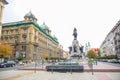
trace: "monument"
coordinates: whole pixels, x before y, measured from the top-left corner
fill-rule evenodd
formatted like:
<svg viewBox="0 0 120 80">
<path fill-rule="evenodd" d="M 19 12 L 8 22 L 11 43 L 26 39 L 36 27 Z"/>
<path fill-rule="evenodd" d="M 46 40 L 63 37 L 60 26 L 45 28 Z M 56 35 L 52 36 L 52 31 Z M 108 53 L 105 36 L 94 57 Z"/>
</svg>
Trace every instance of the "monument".
<svg viewBox="0 0 120 80">
<path fill-rule="evenodd" d="M 69 46 L 70 52 L 71 53 L 69 57 L 66 61 L 62 62 L 57 62 L 56 64 L 52 65 L 47 65 L 46 67 L 46 71 L 50 71 L 54 72 L 52 71 L 63 72 L 83 72 L 84 68 L 83 65 L 78 62 L 78 61 L 81 57 L 83 49 L 84 48 L 79 46 L 79 41 L 77 39 L 77 30 L 75 27 L 73 32 L 74 40 L 72 41 L 72 45 L 70 48 Z"/>
<path fill-rule="evenodd" d="M 70 54 L 69 59 L 73 59 L 71 60 L 76 59 L 80 59 L 82 56 L 83 48 L 84 47 L 79 45 L 79 41 L 77 39 L 77 30 L 78 29 L 74 28 L 73 33 L 74 38 L 72 42 L 72 46 L 69 47 L 69 52 Z"/>
</svg>

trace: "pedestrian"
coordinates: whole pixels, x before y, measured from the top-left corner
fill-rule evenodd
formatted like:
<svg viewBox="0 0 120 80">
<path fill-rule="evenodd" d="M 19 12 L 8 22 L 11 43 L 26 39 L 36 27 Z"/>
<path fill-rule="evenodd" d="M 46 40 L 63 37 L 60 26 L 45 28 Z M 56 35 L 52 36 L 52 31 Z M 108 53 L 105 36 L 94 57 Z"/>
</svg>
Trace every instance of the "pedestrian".
<svg viewBox="0 0 120 80">
<path fill-rule="evenodd" d="M 97 59 L 95 59 L 95 62 L 97 66 Z"/>
</svg>

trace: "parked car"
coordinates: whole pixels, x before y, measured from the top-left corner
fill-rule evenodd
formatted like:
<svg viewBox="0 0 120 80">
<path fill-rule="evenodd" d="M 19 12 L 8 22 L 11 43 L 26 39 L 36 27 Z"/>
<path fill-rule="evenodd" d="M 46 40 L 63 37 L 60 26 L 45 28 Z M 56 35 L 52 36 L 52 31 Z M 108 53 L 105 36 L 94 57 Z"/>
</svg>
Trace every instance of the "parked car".
<svg viewBox="0 0 120 80">
<path fill-rule="evenodd" d="M 118 60 L 119 65 L 120 64 L 120 60 Z"/>
<path fill-rule="evenodd" d="M 110 63 L 119 63 L 119 60 L 113 59 L 111 59 L 107 61 Z"/>
<path fill-rule="evenodd" d="M 12 67 L 16 65 L 16 62 L 14 61 L 8 61 L 4 63 L 2 63 L 0 64 L 0 68 L 8 67 Z"/>
</svg>

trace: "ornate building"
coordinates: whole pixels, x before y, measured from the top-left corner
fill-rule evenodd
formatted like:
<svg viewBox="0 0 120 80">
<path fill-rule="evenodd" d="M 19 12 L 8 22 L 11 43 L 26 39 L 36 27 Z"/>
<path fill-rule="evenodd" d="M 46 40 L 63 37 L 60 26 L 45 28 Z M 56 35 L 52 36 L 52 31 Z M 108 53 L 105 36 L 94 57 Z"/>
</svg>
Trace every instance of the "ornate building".
<svg viewBox="0 0 120 80">
<path fill-rule="evenodd" d="M 2 15 L 3 9 L 5 4 L 9 4 L 8 3 L 6 0 L 0 0 L 0 38 L 1 36 L 2 23 Z"/>
<path fill-rule="evenodd" d="M 3 24 L 2 33 L 1 39 L 4 40 L 6 40 L 9 44 L 13 46 L 14 50 L 13 52 L 12 59 L 14 59 L 21 55 L 23 56 L 25 60 L 33 60 L 35 57 L 39 59 L 41 56 L 41 54 L 47 54 L 45 55 L 49 58 L 50 57 L 58 57 L 59 52 L 61 48 L 60 47 L 59 43 L 56 37 L 54 37 L 51 35 L 51 31 L 48 26 L 44 23 L 40 26 L 37 24 L 37 18 L 30 12 L 28 13 L 24 16 L 24 20 L 23 21 L 8 23 Z"/>
</svg>

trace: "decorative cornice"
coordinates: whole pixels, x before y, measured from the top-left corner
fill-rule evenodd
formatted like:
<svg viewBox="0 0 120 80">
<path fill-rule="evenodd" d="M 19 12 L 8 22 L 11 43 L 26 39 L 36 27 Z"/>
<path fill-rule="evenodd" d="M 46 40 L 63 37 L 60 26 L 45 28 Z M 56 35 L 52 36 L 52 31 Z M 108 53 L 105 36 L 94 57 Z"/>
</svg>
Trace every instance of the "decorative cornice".
<svg viewBox="0 0 120 80">
<path fill-rule="evenodd" d="M 14 27 L 18 27 L 22 25 L 27 25 L 32 24 L 33 25 L 40 31 L 44 34 L 50 39 L 56 43 L 58 44 L 60 43 L 56 40 L 50 35 L 45 32 L 41 27 L 42 26 L 40 26 L 36 23 L 32 21 L 17 21 L 19 22 L 6 23 L 2 25 L 2 28 Z"/>
</svg>

